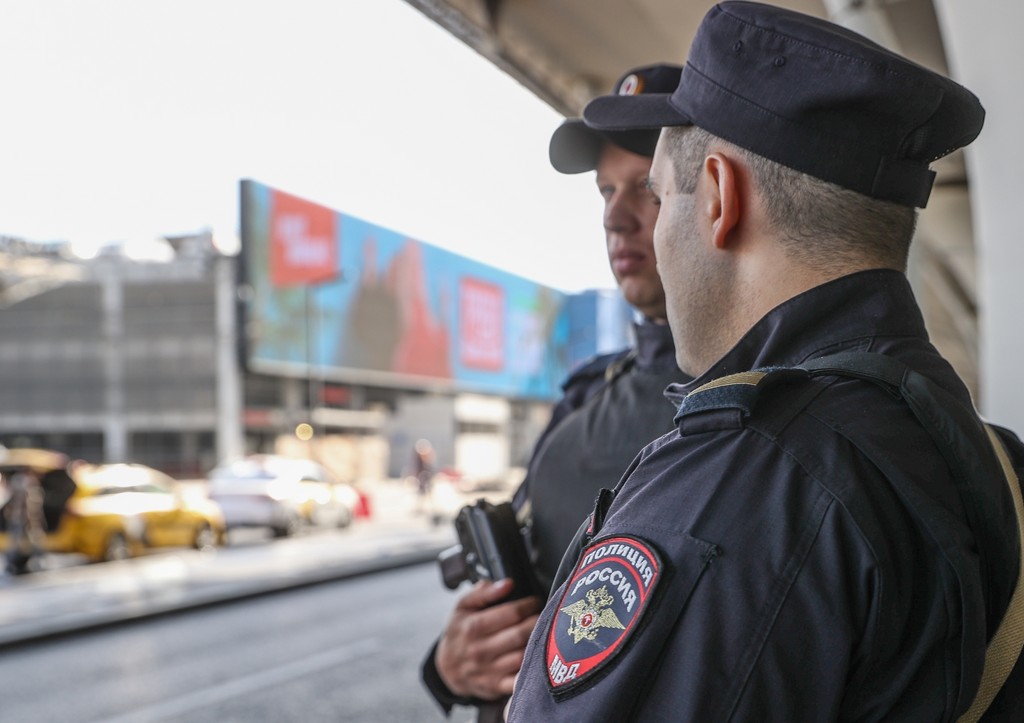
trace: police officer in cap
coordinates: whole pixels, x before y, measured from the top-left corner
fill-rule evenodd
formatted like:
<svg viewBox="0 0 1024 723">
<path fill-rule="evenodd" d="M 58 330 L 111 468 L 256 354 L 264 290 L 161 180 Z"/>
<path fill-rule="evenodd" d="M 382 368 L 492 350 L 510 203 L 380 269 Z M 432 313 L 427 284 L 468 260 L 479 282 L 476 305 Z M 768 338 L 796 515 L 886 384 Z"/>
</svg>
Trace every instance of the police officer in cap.
<svg viewBox="0 0 1024 723">
<path fill-rule="evenodd" d="M 574 543 L 529 642 L 508 713 L 511 721 L 782 721 L 857 720 L 945 721 L 957 719 L 1019 720 L 1024 707 L 1024 666 L 1011 650 L 1002 674 L 984 658 L 1024 604 L 1020 582 L 1019 476 L 1024 449 L 1014 434 L 1001 429 L 988 440 L 961 380 L 930 343 L 904 270 L 918 209 L 926 204 L 934 176 L 928 164 L 976 138 L 985 113 L 970 91 L 843 28 L 812 17 L 757 3 L 723 2 L 711 9 L 697 31 L 679 86 L 672 94 L 597 98 L 583 112 L 588 125 L 605 131 L 663 127 L 653 162 L 650 184 L 661 205 L 654 240 L 680 367 L 696 379 L 673 388 L 676 429 L 647 446 Z M 889 387 L 831 370 L 809 373 L 840 357 L 881 360 L 904 371 Z M 922 390 L 936 416 L 922 415 L 905 400 Z M 960 475 L 958 470 L 988 460 L 1000 474 Z M 1001 469 L 994 448 L 1006 449 Z M 972 445 L 979 428 L 986 445 Z"/>
<path fill-rule="evenodd" d="M 548 149 L 554 169 L 571 174 L 596 171 L 596 183 L 605 205 L 604 223 L 609 264 L 624 297 L 638 312 L 634 348 L 594 358 L 573 373 L 563 385 L 563 396 L 535 447 L 525 480 L 513 499 L 518 518 L 528 526 L 531 554 L 540 589 L 547 590 L 568 543 L 591 507 L 599 489 L 613 487 L 635 456 L 646 444 L 672 428 L 672 405 L 663 397 L 666 385 L 690 379 L 679 371 L 666 314 L 664 293 L 656 267 L 651 238 L 658 210 L 646 185 L 658 132 L 654 130 L 604 132 L 591 130 L 580 119 L 569 119 L 554 132 Z M 444 632 L 424 663 L 423 680 L 446 712 L 455 704 L 481 705 L 481 719 L 498 716 L 520 664 L 525 644 L 542 602 L 534 597 L 503 603 L 512 586 L 507 582 L 479 584 L 458 601 Z M 678 83 L 681 67 L 655 64 L 630 71 L 614 86 L 617 94 L 669 93 Z"/>
</svg>

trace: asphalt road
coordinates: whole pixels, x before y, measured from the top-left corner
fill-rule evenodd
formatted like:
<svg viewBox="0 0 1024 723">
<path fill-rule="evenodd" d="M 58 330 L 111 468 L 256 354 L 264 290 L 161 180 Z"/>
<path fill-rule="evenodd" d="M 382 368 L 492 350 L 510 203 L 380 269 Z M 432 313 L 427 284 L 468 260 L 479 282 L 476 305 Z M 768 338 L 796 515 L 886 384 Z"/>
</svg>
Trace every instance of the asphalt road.
<svg viewBox="0 0 1024 723">
<path fill-rule="evenodd" d="M 455 533 L 449 520 L 433 525 L 433 516 L 418 508 L 418 499 L 402 484 L 382 484 L 375 488 L 373 517 L 358 520 L 346 530 L 310 529 L 293 538 L 274 540 L 260 530 L 232 530 L 230 546 L 208 553 L 182 549 L 162 551 L 136 559 L 93 565 L 66 565 L 51 555 L 41 571 L 12 578 L 0 578 L 0 646 L 100 625 L 113 624 L 145 616 L 329 580 L 436 558 L 437 552 L 455 542 Z M 0 705 L 0 723 L 4 717 Z"/>
<path fill-rule="evenodd" d="M 319 721 L 430 722 L 446 720 L 418 683 L 419 662 L 447 616 L 456 595 L 442 588 L 435 565 L 424 564 L 173 614 L 0 650 L 0 680 L 3 686 L 0 721 L 140 723 L 171 720 L 189 723 Z M 449 720 L 460 722 L 474 720 L 466 708 Z"/>
</svg>

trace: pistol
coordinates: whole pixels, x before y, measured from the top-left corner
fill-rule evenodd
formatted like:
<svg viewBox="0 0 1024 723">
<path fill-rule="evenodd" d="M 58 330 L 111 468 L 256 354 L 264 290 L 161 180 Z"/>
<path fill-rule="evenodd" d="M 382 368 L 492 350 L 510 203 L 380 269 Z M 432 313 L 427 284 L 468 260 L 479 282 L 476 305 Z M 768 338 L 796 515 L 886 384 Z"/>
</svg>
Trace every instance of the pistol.
<svg viewBox="0 0 1024 723">
<path fill-rule="evenodd" d="M 465 579 L 474 582 L 481 580 L 497 581 L 506 578 L 513 579 L 514 587 L 507 599 L 515 599 L 538 594 L 539 586 L 533 573 L 522 532 L 510 503 L 492 504 L 480 498 L 475 504 L 463 507 L 456 516 L 454 523 L 459 543 L 439 553 L 438 560 L 444 584 L 450 589 L 456 589 Z"/>
</svg>

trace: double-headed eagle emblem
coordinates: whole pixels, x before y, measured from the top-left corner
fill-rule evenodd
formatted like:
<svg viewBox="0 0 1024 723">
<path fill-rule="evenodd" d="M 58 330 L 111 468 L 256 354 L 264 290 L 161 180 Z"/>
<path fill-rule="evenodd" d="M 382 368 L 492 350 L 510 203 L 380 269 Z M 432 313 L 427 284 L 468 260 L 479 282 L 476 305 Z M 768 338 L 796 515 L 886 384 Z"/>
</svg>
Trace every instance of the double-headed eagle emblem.
<svg viewBox="0 0 1024 723">
<path fill-rule="evenodd" d="M 594 641 L 600 628 L 626 629 L 611 608 L 614 600 L 607 590 L 607 586 L 602 586 L 599 590 L 588 590 L 584 598 L 560 610 L 570 616 L 571 621 L 567 632 L 572 635 L 576 644 L 583 640 Z"/>
</svg>

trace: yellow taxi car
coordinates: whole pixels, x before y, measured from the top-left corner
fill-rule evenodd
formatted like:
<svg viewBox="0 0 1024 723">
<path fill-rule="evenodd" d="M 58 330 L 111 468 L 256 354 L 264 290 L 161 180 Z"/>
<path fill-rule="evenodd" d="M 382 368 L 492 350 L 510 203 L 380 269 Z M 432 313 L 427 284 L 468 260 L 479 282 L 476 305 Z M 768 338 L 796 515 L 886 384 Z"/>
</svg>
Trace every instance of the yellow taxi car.
<svg viewBox="0 0 1024 723">
<path fill-rule="evenodd" d="M 85 494 L 77 503 L 77 511 L 82 517 L 115 514 L 127 519 L 139 521 L 133 535 L 145 548 L 166 547 L 192 547 L 205 550 L 224 542 L 226 529 L 222 512 L 217 504 L 197 492 L 189 495 L 176 480 L 157 470 L 141 464 L 118 463 L 103 465 L 80 464 L 72 475 Z"/>
<path fill-rule="evenodd" d="M 10 566 L 16 569 L 24 566 L 34 551 L 81 554 L 93 561 L 123 559 L 140 553 L 149 548 L 167 546 L 191 546 L 201 549 L 225 542 L 224 517 L 215 503 L 198 495 L 190 497 L 182 493 L 173 479 L 155 469 L 135 464 L 94 465 L 70 459 L 62 453 L 40 449 L 0 449 L 0 548 L 6 552 Z"/>
</svg>

